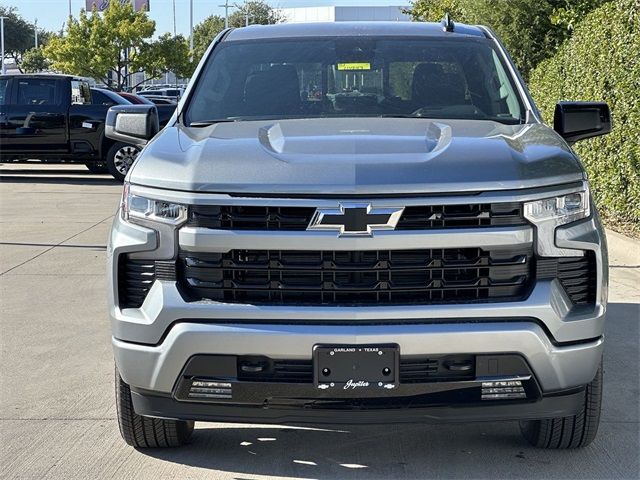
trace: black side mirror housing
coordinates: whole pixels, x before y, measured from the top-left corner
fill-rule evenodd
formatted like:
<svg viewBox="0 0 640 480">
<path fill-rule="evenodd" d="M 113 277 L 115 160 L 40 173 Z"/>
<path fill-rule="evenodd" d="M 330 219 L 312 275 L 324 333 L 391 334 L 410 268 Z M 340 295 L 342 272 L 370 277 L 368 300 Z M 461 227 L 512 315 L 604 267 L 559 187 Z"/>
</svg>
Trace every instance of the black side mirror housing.
<svg viewBox="0 0 640 480">
<path fill-rule="evenodd" d="M 118 105 L 110 108 L 107 113 L 105 125 L 105 135 L 109 138 L 131 144 L 143 146 L 157 134 L 159 130 L 159 116 L 155 105 Z"/>
<path fill-rule="evenodd" d="M 606 102 L 560 102 L 555 106 L 554 119 L 554 130 L 564 138 L 570 144 L 580 140 L 610 133 L 612 126 L 610 110 Z"/>
</svg>

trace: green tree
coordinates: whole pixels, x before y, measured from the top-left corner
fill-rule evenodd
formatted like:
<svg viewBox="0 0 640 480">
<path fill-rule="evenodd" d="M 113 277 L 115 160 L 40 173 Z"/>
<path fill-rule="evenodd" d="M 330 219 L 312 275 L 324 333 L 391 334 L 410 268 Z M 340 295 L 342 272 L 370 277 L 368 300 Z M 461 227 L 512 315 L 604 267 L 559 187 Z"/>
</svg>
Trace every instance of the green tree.
<svg viewBox="0 0 640 480">
<path fill-rule="evenodd" d="M 44 54 L 44 49 L 41 47 L 37 48 L 33 48 L 25 52 L 22 57 L 21 68 L 24 72 L 29 73 L 39 72 L 48 70 L 50 66 L 50 63 Z"/>
<path fill-rule="evenodd" d="M 610 105 L 613 121 L 613 130 L 611 134 L 577 143 L 574 148 L 581 158 L 588 172 L 593 194 L 601 212 L 610 224 L 623 224 L 640 234 L 640 10 L 636 0 L 613 0 L 590 13 L 576 25 L 571 37 L 554 56 L 542 62 L 531 72 L 530 89 L 532 94 L 547 121 L 552 119 L 556 101 L 564 100 L 606 101 Z"/>
<path fill-rule="evenodd" d="M 480 24 L 489 26 L 494 30 L 505 44 L 522 74 L 526 79 L 531 70 L 541 61 L 554 54 L 558 47 L 571 33 L 573 24 L 589 11 L 605 2 L 606 0 L 481 0 L 415 0 L 409 12 L 416 21 L 439 21 L 445 12 L 449 12 L 454 20 L 470 24 Z"/>
<path fill-rule="evenodd" d="M 167 72 L 171 72 L 175 73 L 177 77 L 187 78 L 193 73 L 194 66 L 190 59 L 190 54 L 188 42 L 181 34 L 175 37 L 170 33 L 165 33 L 154 42 L 145 44 L 140 49 L 135 59 L 134 65 L 140 67 L 144 67 L 146 79 L 157 78 Z M 141 82 L 131 87 L 138 86 Z"/>
<path fill-rule="evenodd" d="M 212 40 L 224 29 L 224 18 L 216 15 L 213 15 L 208 17 L 194 27 L 193 36 L 194 49 L 193 52 L 193 57 L 196 62 L 203 56 Z"/>
<path fill-rule="evenodd" d="M 92 77 L 117 89 L 122 89 L 129 84 L 130 77 L 145 66 L 142 61 L 149 58 L 138 53 L 147 47 L 148 41 L 155 31 L 155 22 L 149 19 L 146 12 L 135 12 L 131 3 L 110 2 L 108 8 L 101 14 L 94 11 L 89 14 L 82 10 L 78 19 L 70 18 L 68 22 L 65 36 L 52 38 L 43 53 L 52 60 L 52 67 L 61 72 Z"/>
<path fill-rule="evenodd" d="M 16 7 L 8 7 L 0 6 L 0 16 L 6 17 L 4 21 L 5 37 L 5 56 L 14 60 L 20 69 L 24 53 L 35 47 L 35 26 L 22 18 L 17 12 Z M 38 37 L 39 45 L 46 44 L 52 33 L 38 28 Z"/>
<path fill-rule="evenodd" d="M 233 12 L 230 16 L 229 21 L 229 25 L 233 27 L 241 27 L 245 26 L 248 20 L 248 24 L 260 24 L 264 25 L 271 24 L 275 24 L 284 21 L 284 18 L 280 11 L 275 9 L 270 6 L 263 0 L 249 0 L 240 6 L 240 8 Z"/>
<path fill-rule="evenodd" d="M 229 18 L 229 27 L 245 27 L 247 20 L 248 13 L 248 23 L 253 24 L 273 24 L 283 22 L 284 18 L 279 11 L 271 7 L 264 0 L 250 0 L 241 5 L 238 9 L 231 14 Z M 193 37 L 194 43 L 193 57 L 196 62 L 203 56 L 210 44 L 217 35 L 224 30 L 225 22 L 223 17 L 216 15 L 211 15 L 194 27 Z"/>
</svg>

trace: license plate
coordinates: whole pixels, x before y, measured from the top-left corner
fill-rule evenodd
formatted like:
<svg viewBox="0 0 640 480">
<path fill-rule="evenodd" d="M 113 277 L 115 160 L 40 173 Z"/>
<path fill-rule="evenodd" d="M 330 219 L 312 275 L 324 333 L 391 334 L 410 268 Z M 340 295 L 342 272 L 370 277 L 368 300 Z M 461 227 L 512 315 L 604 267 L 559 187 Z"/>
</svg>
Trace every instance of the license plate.
<svg viewBox="0 0 640 480">
<path fill-rule="evenodd" d="M 399 345 L 368 345 L 348 346 L 342 345 L 336 346 L 316 345 L 313 350 L 314 368 L 314 382 L 316 387 L 322 390 L 330 391 L 353 392 L 354 396 L 358 396 L 358 392 L 376 390 L 382 392 L 394 389 L 399 385 Z"/>
</svg>

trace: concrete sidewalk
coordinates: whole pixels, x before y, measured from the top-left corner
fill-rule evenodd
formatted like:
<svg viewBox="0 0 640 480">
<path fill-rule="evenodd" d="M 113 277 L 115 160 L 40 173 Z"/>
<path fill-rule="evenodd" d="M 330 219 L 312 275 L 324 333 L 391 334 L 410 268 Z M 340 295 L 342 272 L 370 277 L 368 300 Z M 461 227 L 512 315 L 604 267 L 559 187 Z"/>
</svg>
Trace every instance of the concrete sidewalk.
<svg viewBox="0 0 640 480">
<path fill-rule="evenodd" d="M 580 451 L 546 451 L 532 448 L 522 439 L 516 423 L 356 427 L 342 430 L 198 423 L 192 445 L 178 450 L 135 451 L 121 440 L 115 418 L 110 330 L 106 315 L 104 261 L 107 233 L 120 197 L 121 186 L 106 176 L 92 175 L 81 166 L 14 164 L 0 167 L 0 477 L 78 479 L 108 478 L 153 479 L 175 478 L 188 479 L 338 478 L 342 479 L 493 478 L 639 478 L 638 453 L 640 449 L 639 397 L 640 393 L 640 243 L 612 232 L 608 233 L 611 265 L 610 302 L 606 335 L 604 407 L 600 431 L 594 444 Z"/>
</svg>

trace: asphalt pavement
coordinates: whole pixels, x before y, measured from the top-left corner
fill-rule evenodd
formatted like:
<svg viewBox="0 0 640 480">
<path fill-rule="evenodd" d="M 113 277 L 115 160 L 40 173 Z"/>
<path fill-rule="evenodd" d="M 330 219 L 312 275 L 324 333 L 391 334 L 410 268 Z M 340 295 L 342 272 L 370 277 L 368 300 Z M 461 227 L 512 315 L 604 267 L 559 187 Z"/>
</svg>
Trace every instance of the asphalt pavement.
<svg viewBox="0 0 640 480">
<path fill-rule="evenodd" d="M 272 426 L 198 423 L 191 445 L 184 448 L 137 451 L 122 442 L 116 424 L 113 385 L 113 364 L 105 297 L 105 254 L 107 234 L 120 197 L 121 186 L 106 175 L 91 175 L 83 166 L 31 164 L 0 164 L 0 478 L 117 479 L 233 479 L 300 478 L 307 479 L 540 478 L 587 479 L 640 477 L 639 457 L 640 447 L 639 399 L 640 391 L 640 242 L 609 232 L 611 274 L 605 355 L 604 405 L 599 434 L 593 445 L 578 451 L 548 451 L 531 448 L 521 437 L 516 422 L 440 425 L 362 426 L 339 429 L 315 429 Z"/>
</svg>

